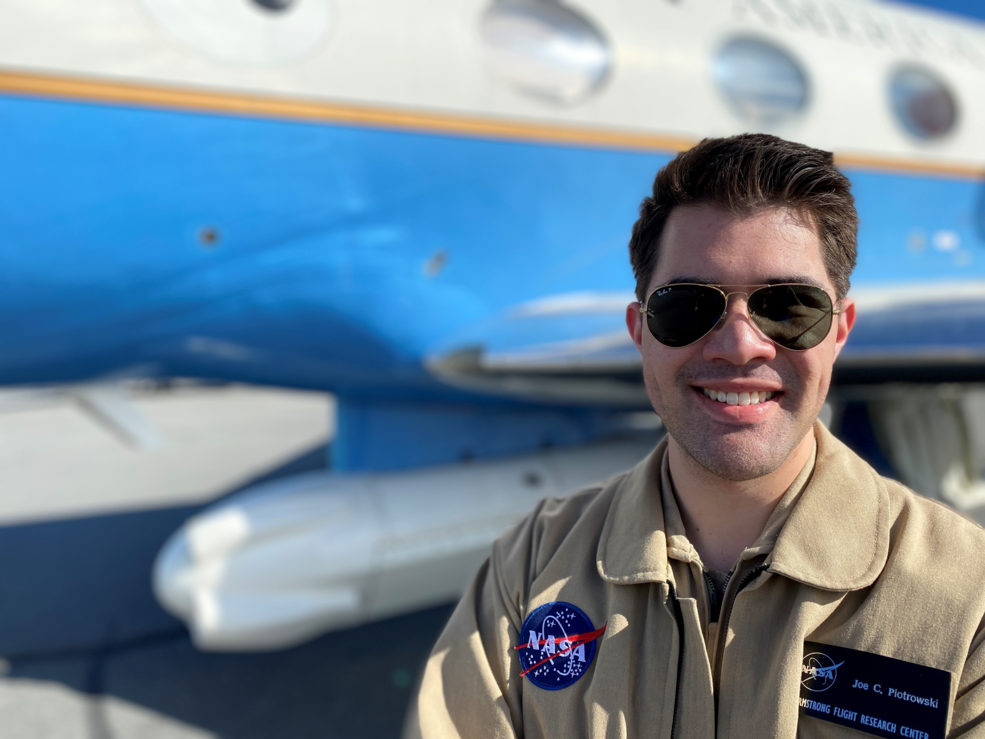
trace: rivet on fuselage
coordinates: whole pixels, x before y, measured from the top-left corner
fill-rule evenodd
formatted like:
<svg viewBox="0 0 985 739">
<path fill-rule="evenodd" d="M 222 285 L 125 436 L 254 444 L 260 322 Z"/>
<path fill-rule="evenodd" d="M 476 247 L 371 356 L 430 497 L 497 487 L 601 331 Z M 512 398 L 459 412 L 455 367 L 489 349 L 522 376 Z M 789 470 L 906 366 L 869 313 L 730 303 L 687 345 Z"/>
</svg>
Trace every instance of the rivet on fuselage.
<svg viewBox="0 0 985 739">
<path fill-rule="evenodd" d="M 198 239 L 201 245 L 206 248 L 212 248 L 216 246 L 220 238 L 220 235 L 217 229 L 210 227 L 203 227 L 198 232 Z"/>
<path fill-rule="evenodd" d="M 443 269 L 447 263 L 448 259 L 448 253 L 444 248 L 439 248 L 434 253 L 425 263 L 423 267 L 423 273 L 426 277 L 433 278 L 437 276 Z"/>
</svg>

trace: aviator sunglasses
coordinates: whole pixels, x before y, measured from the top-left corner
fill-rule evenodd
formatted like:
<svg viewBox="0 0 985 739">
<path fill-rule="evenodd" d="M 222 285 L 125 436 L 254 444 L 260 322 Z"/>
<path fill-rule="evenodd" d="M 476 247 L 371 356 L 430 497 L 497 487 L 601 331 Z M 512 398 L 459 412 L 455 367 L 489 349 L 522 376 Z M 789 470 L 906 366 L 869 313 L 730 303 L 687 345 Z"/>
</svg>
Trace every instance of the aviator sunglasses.
<svg viewBox="0 0 985 739">
<path fill-rule="evenodd" d="M 840 314 L 842 310 L 834 310 L 831 299 L 826 291 L 813 285 L 791 283 L 743 286 L 755 289 L 750 292 L 738 291 L 727 293 L 720 288 L 732 286 L 694 283 L 672 283 L 655 288 L 639 312 L 645 314 L 649 331 L 658 342 L 670 347 L 684 347 L 698 341 L 714 329 L 725 317 L 729 296 L 745 295 L 751 320 L 767 338 L 781 347 L 796 351 L 805 351 L 818 345 L 828 335 L 834 315 Z"/>
</svg>

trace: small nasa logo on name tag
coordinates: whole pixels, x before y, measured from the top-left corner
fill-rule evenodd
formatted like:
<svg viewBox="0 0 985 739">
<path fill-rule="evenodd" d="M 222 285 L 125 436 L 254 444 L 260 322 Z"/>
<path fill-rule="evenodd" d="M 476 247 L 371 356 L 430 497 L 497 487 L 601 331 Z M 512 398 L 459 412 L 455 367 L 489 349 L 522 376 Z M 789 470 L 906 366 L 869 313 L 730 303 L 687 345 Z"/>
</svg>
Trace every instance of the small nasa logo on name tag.
<svg viewBox="0 0 985 739">
<path fill-rule="evenodd" d="M 802 671 L 802 687 L 811 693 L 823 692 L 833 687 L 837 678 L 837 671 L 844 663 L 837 663 L 829 656 L 823 652 L 813 652 L 804 656 Z"/>
<path fill-rule="evenodd" d="M 594 659 L 597 639 L 605 632 L 605 625 L 596 630 L 586 614 L 573 604 L 557 601 L 545 604 L 534 610 L 525 620 L 520 632 L 521 643 L 514 648 L 519 652 L 521 676 L 527 676 L 534 685 L 547 690 L 560 690 L 571 685 L 584 675 Z"/>
</svg>

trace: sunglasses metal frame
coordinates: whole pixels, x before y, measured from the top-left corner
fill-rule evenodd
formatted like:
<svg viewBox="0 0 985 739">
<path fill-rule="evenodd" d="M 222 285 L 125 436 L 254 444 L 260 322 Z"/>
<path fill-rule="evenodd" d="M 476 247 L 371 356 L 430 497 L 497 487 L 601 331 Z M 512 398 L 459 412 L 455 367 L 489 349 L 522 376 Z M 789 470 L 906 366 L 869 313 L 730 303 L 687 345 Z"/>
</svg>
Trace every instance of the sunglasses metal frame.
<svg viewBox="0 0 985 739">
<path fill-rule="evenodd" d="M 717 328 L 725 317 L 728 310 L 729 298 L 733 295 L 744 295 L 746 299 L 747 309 L 753 324 L 761 334 L 775 345 L 786 350 L 798 352 L 808 351 L 818 346 L 821 342 L 805 349 L 787 347 L 768 336 L 755 320 L 752 313 L 748 309 L 749 298 L 755 293 L 765 288 L 789 286 L 808 287 L 821 290 L 827 295 L 827 291 L 817 285 L 806 283 L 776 283 L 741 285 L 700 283 L 669 283 L 658 286 L 649 293 L 639 309 L 640 316 L 648 315 L 647 305 L 655 292 L 668 287 L 687 286 L 695 286 L 712 288 L 724 296 L 725 304 L 724 308 L 716 323 L 702 335 L 690 342 L 673 348 L 683 348 L 698 342 Z M 831 301 L 831 316 L 841 315 L 843 309 L 835 309 L 836 301 Z M 722 288 L 736 287 L 753 288 L 748 293 L 744 290 L 726 292 Z M 647 324 L 647 329 L 658 343 L 668 347 L 654 335 Z"/>
</svg>

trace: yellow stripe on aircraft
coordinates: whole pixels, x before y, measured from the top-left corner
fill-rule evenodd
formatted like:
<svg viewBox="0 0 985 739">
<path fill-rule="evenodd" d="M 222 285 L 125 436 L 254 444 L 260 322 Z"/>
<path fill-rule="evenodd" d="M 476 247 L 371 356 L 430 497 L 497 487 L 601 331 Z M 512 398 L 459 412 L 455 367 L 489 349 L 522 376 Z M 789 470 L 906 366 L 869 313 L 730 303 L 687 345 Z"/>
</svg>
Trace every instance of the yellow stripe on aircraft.
<svg viewBox="0 0 985 739">
<path fill-rule="evenodd" d="M 689 148 L 698 142 L 693 139 L 636 132 L 429 113 L 364 106 L 352 106 L 277 97 L 210 92 L 163 86 L 145 85 L 69 77 L 0 71 L 0 93 L 121 105 L 162 108 L 250 117 L 331 123 L 463 136 L 646 151 L 675 152 Z M 978 165 L 926 160 L 884 157 L 859 153 L 836 154 L 836 162 L 841 166 L 852 169 L 917 173 L 976 179 L 985 177 L 985 168 Z"/>
</svg>

